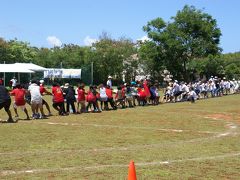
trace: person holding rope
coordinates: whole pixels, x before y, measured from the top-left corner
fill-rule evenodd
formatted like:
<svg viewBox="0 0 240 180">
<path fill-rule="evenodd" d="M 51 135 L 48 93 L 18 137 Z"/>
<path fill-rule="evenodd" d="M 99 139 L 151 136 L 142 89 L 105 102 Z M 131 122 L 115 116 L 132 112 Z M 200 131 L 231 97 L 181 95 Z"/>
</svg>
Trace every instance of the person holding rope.
<svg viewBox="0 0 240 180">
<path fill-rule="evenodd" d="M 2 121 L 5 122 L 10 123 L 14 123 L 18 121 L 14 121 L 12 117 L 11 111 L 10 110 L 11 100 L 8 90 L 2 85 L 0 85 L 0 111 L 3 107 L 8 115 L 8 120 L 6 121 Z"/>
</svg>

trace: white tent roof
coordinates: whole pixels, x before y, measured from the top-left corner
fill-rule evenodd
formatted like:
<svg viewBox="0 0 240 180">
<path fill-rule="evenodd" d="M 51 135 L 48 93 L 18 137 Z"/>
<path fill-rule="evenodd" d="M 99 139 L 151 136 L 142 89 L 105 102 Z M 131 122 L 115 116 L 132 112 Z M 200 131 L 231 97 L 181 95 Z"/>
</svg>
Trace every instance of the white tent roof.
<svg viewBox="0 0 240 180">
<path fill-rule="evenodd" d="M 45 68 L 32 63 L 16 63 L 14 64 L 20 68 L 24 68 L 34 71 L 43 72 L 41 71 L 45 71 L 48 69 Z"/>
<path fill-rule="evenodd" d="M 11 73 L 9 72 L 14 73 L 14 72 L 21 73 L 33 73 L 35 72 L 23 66 L 19 66 L 15 64 L 0 64 L 0 72 L 5 72 L 9 73 L 7 72 Z"/>
</svg>

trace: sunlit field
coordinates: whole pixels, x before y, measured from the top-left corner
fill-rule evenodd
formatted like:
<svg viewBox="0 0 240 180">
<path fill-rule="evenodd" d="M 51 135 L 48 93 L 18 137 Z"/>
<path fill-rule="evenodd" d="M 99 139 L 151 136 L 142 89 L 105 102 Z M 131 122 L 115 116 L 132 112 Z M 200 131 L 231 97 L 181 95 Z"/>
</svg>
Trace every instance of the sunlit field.
<svg viewBox="0 0 240 180">
<path fill-rule="evenodd" d="M 161 104 L 157 106 L 138 107 L 114 111 L 105 111 L 101 113 L 92 113 L 59 117 L 56 111 L 52 110 L 55 115 L 43 120 L 21 120 L 17 123 L 9 124 L 0 124 L 0 179 L 127 179 L 129 160 L 135 161 L 136 170 L 138 179 L 239 179 L 240 173 L 240 95 L 232 95 L 198 101 L 193 104 L 186 102 Z M 0 110 L 0 119 L 7 119 L 5 112 Z M 51 99 L 48 95 L 44 97 L 51 105 Z M 20 118 L 24 119 L 25 115 L 19 110 Z"/>
</svg>

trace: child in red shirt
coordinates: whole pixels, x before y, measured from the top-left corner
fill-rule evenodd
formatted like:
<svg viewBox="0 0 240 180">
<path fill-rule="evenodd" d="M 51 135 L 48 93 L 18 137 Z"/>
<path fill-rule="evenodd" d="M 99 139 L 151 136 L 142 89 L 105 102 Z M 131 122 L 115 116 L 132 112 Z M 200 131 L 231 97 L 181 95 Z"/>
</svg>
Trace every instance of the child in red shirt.
<svg viewBox="0 0 240 180">
<path fill-rule="evenodd" d="M 11 91 L 10 94 L 13 95 L 15 100 L 13 105 L 16 116 L 17 117 L 19 117 L 17 110 L 18 107 L 20 107 L 25 113 L 27 117 L 26 120 L 30 120 L 30 118 L 28 114 L 28 112 L 25 105 L 26 103 L 25 98 L 26 90 L 23 88 L 22 87 L 20 84 L 16 84 L 16 88 Z"/>
<path fill-rule="evenodd" d="M 40 80 L 40 92 L 43 97 L 44 94 L 51 95 L 53 95 L 49 92 L 48 92 L 44 86 L 44 81 L 42 80 Z M 48 111 L 48 116 L 51 116 L 52 115 L 48 102 L 47 104 L 47 100 L 46 102 L 42 97 L 42 105 L 45 105 Z"/>
<path fill-rule="evenodd" d="M 93 93 L 93 86 L 91 86 L 90 85 L 89 90 L 87 94 L 86 100 L 88 104 L 87 105 L 86 110 L 88 113 L 89 107 L 90 109 L 93 104 L 95 110 L 96 108 L 96 99 L 97 99 L 95 95 Z"/>
<path fill-rule="evenodd" d="M 95 86 L 91 86 L 90 85 L 89 90 L 87 94 L 87 98 L 86 99 L 88 103 L 86 109 L 87 113 L 88 111 L 88 109 L 91 108 L 92 105 L 94 109 L 93 113 L 94 112 L 102 112 L 99 110 L 98 101 L 97 103 L 97 98 L 98 94 L 96 90 L 98 88 Z"/>
<path fill-rule="evenodd" d="M 108 102 L 109 102 L 113 110 L 116 110 L 117 108 L 115 103 L 113 99 L 113 94 L 112 90 L 108 84 L 106 87 L 106 93 L 108 98 Z"/>
<path fill-rule="evenodd" d="M 85 87 L 84 83 L 81 83 L 78 88 L 77 91 L 77 109 L 78 113 L 82 113 L 86 112 L 85 99 L 85 93 L 86 95 L 85 91 L 84 87 Z M 81 108 L 79 112 L 79 110 L 81 104 Z"/>
<path fill-rule="evenodd" d="M 52 87 L 53 101 L 53 108 L 57 110 L 59 113 L 59 115 L 66 115 L 66 113 L 64 105 L 64 100 L 63 93 L 61 88 L 57 83 L 53 83 Z"/>
<path fill-rule="evenodd" d="M 147 96 L 144 88 L 142 87 L 138 87 L 138 97 L 139 105 L 144 106 L 146 103 L 147 102 L 146 99 Z"/>
</svg>

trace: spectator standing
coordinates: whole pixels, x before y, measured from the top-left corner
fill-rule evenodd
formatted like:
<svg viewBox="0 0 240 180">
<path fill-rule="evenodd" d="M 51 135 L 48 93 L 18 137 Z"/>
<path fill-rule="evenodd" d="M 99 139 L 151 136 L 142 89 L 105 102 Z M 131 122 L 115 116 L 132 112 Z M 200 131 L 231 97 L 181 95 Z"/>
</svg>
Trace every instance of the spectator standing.
<svg viewBox="0 0 240 180">
<path fill-rule="evenodd" d="M 108 76 L 108 79 L 106 85 L 107 83 L 107 87 L 108 85 L 111 89 L 112 87 L 112 76 Z"/>
<path fill-rule="evenodd" d="M 16 86 L 17 80 L 14 76 L 10 81 L 12 88 L 13 90 Z"/>
</svg>

